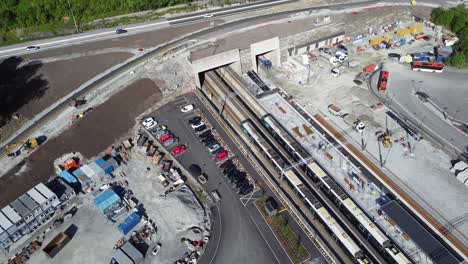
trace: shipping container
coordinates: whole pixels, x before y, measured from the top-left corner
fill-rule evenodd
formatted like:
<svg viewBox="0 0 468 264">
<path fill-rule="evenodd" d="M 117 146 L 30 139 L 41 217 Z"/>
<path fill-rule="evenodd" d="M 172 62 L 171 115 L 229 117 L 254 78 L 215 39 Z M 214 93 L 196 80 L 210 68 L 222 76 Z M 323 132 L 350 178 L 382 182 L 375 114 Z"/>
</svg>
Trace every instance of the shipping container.
<svg viewBox="0 0 468 264">
<path fill-rule="evenodd" d="M 121 200 L 119 196 L 111 189 L 107 189 L 94 199 L 94 201 L 97 207 L 104 213 L 105 213 L 116 205 L 121 203 Z"/>
<path fill-rule="evenodd" d="M 134 212 L 131 214 L 120 224 L 118 226 L 119 231 L 124 235 L 125 235 L 129 232 L 140 222 L 141 218 L 141 216 L 136 212 Z"/>
<path fill-rule="evenodd" d="M 72 174 L 71 175 L 68 171 L 64 170 L 59 173 L 59 177 L 63 179 L 65 181 L 70 184 L 77 183 L 78 183 L 78 181 Z"/>
</svg>

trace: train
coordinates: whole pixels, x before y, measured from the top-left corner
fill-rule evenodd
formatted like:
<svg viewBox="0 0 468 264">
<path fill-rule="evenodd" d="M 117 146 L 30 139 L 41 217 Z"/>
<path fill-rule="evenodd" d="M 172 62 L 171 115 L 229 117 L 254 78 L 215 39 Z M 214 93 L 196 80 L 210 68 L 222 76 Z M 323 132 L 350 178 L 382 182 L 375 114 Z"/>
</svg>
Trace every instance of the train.
<svg viewBox="0 0 468 264">
<path fill-rule="evenodd" d="M 390 259 L 391 262 L 399 264 L 408 264 L 412 263 L 392 242 L 368 217 L 354 202 L 319 165 L 318 163 L 312 160 L 307 163 L 306 170 L 308 175 L 315 178 L 320 181 L 322 189 L 325 189 L 328 194 L 332 195 L 334 199 L 344 206 L 350 216 L 364 228 L 381 250 L 384 249 Z M 261 118 L 261 120 L 265 127 L 270 130 L 273 135 L 277 135 L 276 137 L 283 141 L 282 144 L 286 145 L 289 150 L 294 153 L 294 154 L 298 160 L 305 160 L 306 155 L 303 154 L 303 150 L 289 133 L 283 129 L 281 125 L 269 113 Z"/>
<path fill-rule="evenodd" d="M 362 250 L 346 232 L 336 220 L 312 193 L 307 186 L 306 187 L 293 170 L 288 170 L 284 173 L 284 177 L 289 185 L 293 188 L 294 191 L 309 208 L 312 212 L 318 216 L 323 224 L 327 228 L 346 250 L 349 255 L 353 258 L 356 263 L 371 263 L 371 261 L 367 258 Z M 259 135 L 256 128 L 252 124 L 250 120 L 245 120 L 241 125 L 242 130 L 254 141 L 278 172 L 282 172 L 286 164 L 283 160 L 263 137 Z"/>
</svg>

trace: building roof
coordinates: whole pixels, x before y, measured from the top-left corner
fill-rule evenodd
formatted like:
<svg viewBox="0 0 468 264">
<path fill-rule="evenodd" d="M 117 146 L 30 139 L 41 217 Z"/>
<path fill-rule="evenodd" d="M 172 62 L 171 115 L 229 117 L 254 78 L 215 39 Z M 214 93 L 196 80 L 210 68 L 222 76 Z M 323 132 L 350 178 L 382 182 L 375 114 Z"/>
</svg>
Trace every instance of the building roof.
<svg viewBox="0 0 468 264">
<path fill-rule="evenodd" d="M 49 199 L 55 196 L 55 194 L 48 188 L 42 183 L 40 183 L 34 187 L 35 189 L 45 197 L 48 199 Z"/>
<path fill-rule="evenodd" d="M 129 242 L 127 242 L 122 245 L 121 250 L 128 256 L 136 263 L 138 263 L 142 262 L 143 258 L 144 258 L 141 252 L 136 248 Z"/>
<path fill-rule="evenodd" d="M 13 224 L 4 214 L 0 212 L 0 227 L 4 229 L 5 230 L 6 230 L 12 226 Z"/>
<path fill-rule="evenodd" d="M 9 205 L 7 205 L 1 210 L 6 217 L 13 223 L 16 223 L 20 221 L 21 220 L 21 216 Z"/>
<path fill-rule="evenodd" d="M 29 209 L 18 200 L 14 200 L 11 204 L 10 202 L 11 207 L 22 217 L 24 217 L 30 214 L 31 212 L 31 210 Z"/>
<path fill-rule="evenodd" d="M 431 259 L 435 264 L 448 264 L 459 263 L 456 257 L 446 248 L 430 233 L 419 223 L 404 209 L 396 202 L 393 201 L 382 206 L 382 210 L 411 238 Z"/>
<path fill-rule="evenodd" d="M 60 200 L 62 197 L 62 196 L 73 191 L 74 193 L 74 190 L 67 184 L 62 180 L 60 178 L 56 178 L 48 182 L 47 181 L 47 186 Z"/>
<path fill-rule="evenodd" d="M 121 201 L 120 197 L 111 189 L 108 189 L 102 193 L 94 199 L 95 204 L 103 211 L 112 206 L 115 204 L 120 203 Z"/>
<path fill-rule="evenodd" d="M 26 194 L 22 194 L 18 199 L 19 200 L 30 210 L 32 211 L 39 207 L 39 204 L 37 203 L 30 197 Z"/>
<path fill-rule="evenodd" d="M 27 193 L 34 201 L 41 205 L 46 202 L 47 202 L 47 199 L 40 193 L 35 189 L 34 188 L 30 190 Z"/>
</svg>

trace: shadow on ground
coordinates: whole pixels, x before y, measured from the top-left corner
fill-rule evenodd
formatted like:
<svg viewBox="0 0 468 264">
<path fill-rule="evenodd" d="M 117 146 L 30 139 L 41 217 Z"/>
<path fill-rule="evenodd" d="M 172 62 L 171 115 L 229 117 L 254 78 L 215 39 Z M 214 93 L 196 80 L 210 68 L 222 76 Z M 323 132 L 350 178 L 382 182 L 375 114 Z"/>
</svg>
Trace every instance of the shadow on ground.
<svg viewBox="0 0 468 264">
<path fill-rule="evenodd" d="M 42 66 L 41 62 L 33 65 L 20 66 L 24 59 L 17 57 L 11 57 L 0 62 L 0 127 L 6 124 L 15 114 L 20 108 L 32 100 L 42 97 L 48 88 L 48 83 L 38 71 Z"/>
</svg>

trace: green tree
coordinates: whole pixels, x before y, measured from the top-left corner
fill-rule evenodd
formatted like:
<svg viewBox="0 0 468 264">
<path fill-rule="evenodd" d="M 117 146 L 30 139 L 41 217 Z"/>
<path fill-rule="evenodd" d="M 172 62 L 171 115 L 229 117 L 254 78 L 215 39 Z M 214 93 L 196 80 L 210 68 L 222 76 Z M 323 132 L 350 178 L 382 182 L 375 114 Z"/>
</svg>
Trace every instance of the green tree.
<svg viewBox="0 0 468 264">
<path fill-rule="evenodd" d="M 466 58 L 467 58 L 464 52 L 457 52 L 455 55 L 447 59 L 446 63 L 448 63 L 448 64 L 456 67 L 460 67 L 464 66 L 467 62 Z"/>
</svg>

